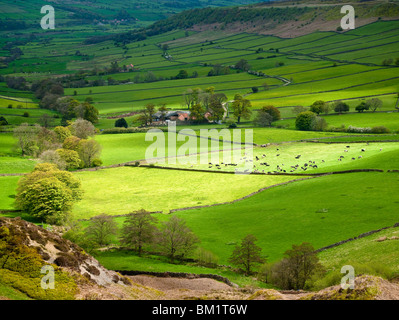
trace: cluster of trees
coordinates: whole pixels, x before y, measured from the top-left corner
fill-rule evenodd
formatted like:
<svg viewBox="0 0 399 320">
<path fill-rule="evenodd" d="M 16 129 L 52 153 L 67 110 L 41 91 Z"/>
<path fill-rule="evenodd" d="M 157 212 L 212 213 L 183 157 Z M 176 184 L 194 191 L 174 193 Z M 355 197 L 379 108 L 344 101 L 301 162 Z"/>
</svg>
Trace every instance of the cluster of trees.
<svg viewBox="0 0 399 320">
<path fill-rule="evenodd" d="M 309 131 L 323 131 L 327 129 L 327 124 L 324 118 L 319 117 L 320 114 L 328 114 L 331 110 L 339 114 L 345 113 L 350 111 L 350 108 L 348 104 L 342 101 L 336 101 L 332 103 L 327 103 L 323 101 L 319 100 L 314 102 L 309 109 L 302 106 L 298 106 L 293 109 L 293 113 L 297 114 L 295 125 L 298 130 Z M 377 110 L 382 108 L 383 102 L 377 98 L 373 98 L 368 100 L 363 101 L 354 109 L 360 113 L 366 110 L 370 110 L 375 113 Z"/>
<path fill-rule="evenodd" d="M 312 245 L 308 243 L 303 243 L 299 245 L 293 245 L 290 250 L 285 251 L 283 259 L 275 263 L 267 263 L 266 259 L 262 257 L 262 249 L 256 244 L 257 238 L 250 234 L 243 238 L 240 244 L 236 246 L 229 260 L 231 264 L 239 268 L 239 271 L 243 272 L 247 275 L 253 275 L 255 270 L 259 268 L 258 275 L 258 279 L 265 282 L 276 286 L 282 289 L 291 290 L 300 290 L 305 288 L 307 284 L 316 273 L 323 273 L 324 271 Z"/>
<path fill-rule="evenodd" d="M 66 125 L 68 120 L 71 120 L 75 118 L 87 120 L 93 124 L 97 123 L 99 112 L 93 105 L 93 99 L 89 97 L 82 103 L 70 97 L 64 97 L 64 88 L 60 83 L 50 79 L 46 79 L 33 84 L 31 89 L 35 94 L 36 98 L 40 99 L 40 107 L 47 109 L 58 111 L 62 117 L 61 124 Z"/>
<path fill-rule="evenodd" d="M 37 124 L 33 126 L 24 123 L 14 129 L 14 136 L 17 141 L 17 147 L 21 150 L 22 156 L 28 156 L 37 158 L 43 163 L 50 163 L 56 165 L 59 170 L 71 170 L 99 166 L 103 165 L 100 159 L 101 147 L 97 141 L 89 138 L 94 136 L 97 132 L 94 126 L 88 121 L 82 119 L 78 119 L 66 127 L 59 126 L 51 130 Z"/>
<path fill-rule="evenodd" d="M 183 94 L 183 100 L 185 105 L 190 111 L 190 117 L 192 122 L 197 124 L 201 123 L 205 121 L 211 121 L 218 122 L 222 120 L 226 111 L 224 104 L 227 102 L 227 96 L 223 93 L 216 93 L 214 87 L 209 87 L 204 90 L 199 88 L 189 89 Z"/>
<path fill-rule="evenodd" d="M 65 234 L 65 237 L 86 249 L 92 250 L 92 249 L 109 245 L 112 241 L 112 237 L 119 236 L 120 244 L 125 248 L 135 251 L 140 256 L 146 252 L 152 252 L 156 251 L 168 257 L 173 264 L 176 260 L 182 260 L 188 257 L 195 249 L 199 243 L 199 239 L 186 224 L 184 220 L 174 215 L 166 221 L 159 223 L 157 219 L 149 212 L 144 210 L 139 210 L 128 215 L 121 229 L 120 229 L 112 216 L 103 214 L 90 219 L 88 227 L 84 229 L 80 226 L 76 225 Z"/>
<path fill-rule="evenodd" d="M 393 63 L 397 66 L 399 66 L 399 57 L 395 59 L 395 60 L 391 58 L 385 59 L 382 61 L 382 65 L 384 66 L 388 66 L 393 64 Z"/>
</svg>

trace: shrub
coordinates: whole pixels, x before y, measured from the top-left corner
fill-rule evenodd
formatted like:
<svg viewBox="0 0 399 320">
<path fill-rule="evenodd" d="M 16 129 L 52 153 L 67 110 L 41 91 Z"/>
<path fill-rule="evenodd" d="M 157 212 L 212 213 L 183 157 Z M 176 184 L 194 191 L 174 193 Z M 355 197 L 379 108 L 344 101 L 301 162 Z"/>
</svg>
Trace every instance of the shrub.
<svg viewBox="0 0 399 320">
<path fill-rule="evenodd" d="M 347 130 L 348 133 L 371 133 L 371 128 L 369 127 L 364 127 L 366 128 L 360 127 L 349 126 Z"/>
<path fill-rule="evenodd" d="M 98 167 L 102 166 L 103 163 L 101 159 L 96 159 L 98 158 L 94 159 L 93 158 L 92 165 L 94 167 Z"/>
<path fill-rule="evenodd" d="M 372 134 L 373 133 L 380 134 L 386 133 L 390 133 L 390 130 L 384 126 L 376 126 L 371 129 Z"/>
<path fill-rule="evenodd" d="M 23 117 L 29 117 L 30 116 L 28 112 L 24 112 L 23 115 Z"/>
<path fill-rule="evenodd" d="M 252 87 L 252 91 L 253 93 L 257 93 L 259 91 L 258 87 Z"/>
</svg>

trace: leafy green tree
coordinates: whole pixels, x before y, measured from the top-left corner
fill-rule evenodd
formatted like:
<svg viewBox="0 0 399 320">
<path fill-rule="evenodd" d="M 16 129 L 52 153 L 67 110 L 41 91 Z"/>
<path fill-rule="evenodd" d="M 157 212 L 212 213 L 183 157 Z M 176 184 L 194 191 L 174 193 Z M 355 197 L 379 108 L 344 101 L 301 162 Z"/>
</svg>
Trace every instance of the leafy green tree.
<svg viewBox="0 0 399 320">
<path fill-rule="evenodd" d="M 336 101 L 334 104 L 334 111 L 337 113 L 341 114 L 350 110 L 349 105 L 341 101 Z"/>
<path fill-rule="evenodd" d="M 369 110 L 370 108 L 370 106 L 364 101 L 363 101 L 357 106 L 356 106 L 355 110 L 359 112 L 359 113 L 363 113 L 365 110 Z"/>
<path fill-rule="evenodd" d="M 243 59 L 239 60 L 235 65 L 235 68 L 243 71 L 246 71 L 250 70 L 251 66 L 249 64 L 247 60 Z"/>
<path fill-rule="evenodd" d="M 248 119 L 249 119 L 252 113 L 251 109 L 251 103 L 249 100 L 245 99 L 240 95 L 236 94 L 233 101 L 232 106 L 234 116 L 237 118 L 237 123 L 240 124 L 241 118 Z"/>
<path fill-rule="evenodd" d="M 81 199 L 82 193 L 80 181 L 71 173 L 59 170 L 54 164 L 43 163 L 45 164 L 38 164 L 31 173 L 26 175 L 19 180 L 17 189 L 16 202 L 17 207 L 30 215 L 47 223 L 62 224 L 65 220 L 70 210 L 75 202 Z"/>
<path fill-rule="evenodd" d="M 8 121 L 2 116 L 0 116 L 0 126 L 3 126 L 8 125 Z"/>
<path fill-rule="evenodd" d="M 248 234 L 243 240 L 242 238 L 241 244 L 236 246 L 229 260 L 230 263 L 239 267 L 243 269 L 246 275 L 252 274 L 253 269 L 256 265 L 266 262 L 261 256 L 261 248 L 254 243 L 258 240 L 254 235 Z"/>
<path fill-rule="evenodd" d="M 271 105 L 269 105 L 261 108 L 261 111 L 270 114 L 272 117 L 273 121 L 277 121 L 281 119 L 281 114 L 279 109 Z"/>
<path fill-rule="evenodd" d="M 194 123 L 198 124 L 203 122 L 205 119 L 205 110 L 202 106 L 201 104 L 196 104 L 191 107 L 190 120 L 191 121 Z"/>
<path fill-rule="evenodd" d="M 176 79 L 187 79 L 189 76 L 186 70 L 180 70 L 176 77 Z"/>
<path fill-rule="evenodd" d="M 64 140 L 62 147 L 64 149 L 78 151 L 79 147 L 79 143 L 81 139 L 75 136 L 72 135 L 68 137 Z"/>
<path fill-rule="evenodd" d="M 41 128 L 39 125 L 31 126 L 30 127 L 28 123 L 24 123 L 17 127 L 13 129 L 13 137 L 17 140 L 17 146 L 21 151 L 23 156 L 27 155 L 35 157 L 39 154 L 38 139 L 38 135 Z"/>
<path fill-rule="evenodd" d="M 119 118 L 121 119 L 117 119 L 115 122 L 115 127 L 121 128 L 125 127 L 123 128 L 128 128 L 128 124 L 125 118 Z"/>
<path fill-rule="evenodd" d="M 313 127 L 313 124 L 317 116 L 316 115 L 316 114 L 310 111 L 306 111 L 299 114 L 296 118 L 295 124 L 297 129 L 303 131 L 311 131 Z"/>
<path fill-rule="evenodd" d="M 268 113 L 264 111 L 260 110 L 257 114 L 254 120 L 254 124 L 257 126 L 264 127 L 270 127 L 273 121 L 273 117 Z"/>
<path fill-rule="evenodd" d="M 99 119 L 98 120 L 99 112 L 92 104 L 88 102 L 84 102 L 83 104 L 84 110 L 83 119 L 88 121 L 94 124 L 98 123 Z"/>
<path fill-rule="evenodd" d="M 284 253 L 284 258 L 279 263 L 275 264 L 272 271 L 274 280 L 274 283 L 283 289 L 292 290 L 290 289 L 299 290 L 304 289 L 306 283 L 316 271 L 321 270 L 322 268 L 314 248 L 311 244 L 305 242 L 300 245 L 293 245 L 292 248 Z"/>
<path fill-rule="evenodd" d="M 83 139 L 79 141 L 78 153 L 80 158 L 83 162 L 85 167 L 89 168 L 93 166 L 93 162 L 94 160 L 99 158 L 102 150 L 101 146 L 96 140 L 92 139 L 89 140 Z"/>
<path fill-rule="evenodd" d="M 126 246 L 133 248 L 137 251 L 138 255 L 141 256 L 144 246 L 153 243 L 156 230 L 155 224 L 157 220 L 150 212 L 143 210 L 138 211 L 130 214 L 126 219 L 123 226 L 121 234 L 121 243 Z"/>
<path fill-rule="evenodd" d="M 325 108 L 326 103 L 324 101 L 320 100 L 319 100 L 317 101 L 316 101 L 311 105 L 309 110 L 312 112 L 317 114 L 318 116 L 321 112 L 322 113 Z"/>
<path fill-rule="evenodd" d="M 219 98 L 215 95 L 211 95 L 209 104 L 208 108 L 208 112 L 210 112 L 211 116 L 210 115 L 209 120 L 213 121 L 218 122 L 222 120 L 225 113 L 225 109 L 223 106 L 223 104 Z"/>
<path fill-rule="evenodd" d="M 64 148 L 56 150 L 56 152 L 60 158 L 65 164 L 65 169 L 67 170 L 71 170 L 78 169 L 81 165 L 81 160 L 77 151 L 65 149 L 62 149 Z"/>
<path fill-rule="evenodd" d="M 89 224 L 85 231 L 86 236 L 99 246 L 103 246 L 107 245 L 111 243 L 111 237 L 116 235 L 118 231 L 118 226 L 116 222 L 112 216 L 104 214 L 96 216 L 90 219 Z"/>
<path fill-rule="evenodd" d="M 70 137 L 72 135 L 69 129 L 70 128 L 59 126 L 58 126 L 54 128 L 54 132 L 56 133 L 59 142 L 62 143 L 64 142 L 66 138 Z"/>
<path fill-rule="evenodd" d="M 187 225 L 185 221 L 174 214 L 168 221 L 162 223 L 159 229 L 159 234 L 157 235 L 157 239 L 159 247 L 162 252 L 169 257 L 172 263 L 178 258 L 182 259 L 193 251 L 199 241 L 197 237 Z"/>
</svg>

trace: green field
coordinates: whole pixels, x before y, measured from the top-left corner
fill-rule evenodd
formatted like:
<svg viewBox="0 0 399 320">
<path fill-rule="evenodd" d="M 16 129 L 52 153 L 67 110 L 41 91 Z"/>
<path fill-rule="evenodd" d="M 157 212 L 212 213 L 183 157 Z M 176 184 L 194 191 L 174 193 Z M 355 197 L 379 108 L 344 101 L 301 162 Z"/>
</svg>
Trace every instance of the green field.
<svg viewBox="0 0 399 320">
<path fill-rule="evenodd" d="M 0 5 L 0 18 L 13 12 L 31 24 L 26 30 L 2 31 L 0 99 L 0 115 L 10 123 L 0 127 L 0 216 L 24 218 L 39 224 L 25 212 L 16 211 L 15 196 L 20 177 L 33 170 L 39 159 L 22 155 L 11 130 L 23 123 L 36 125 L 44 114 L 53 119 L 50 129 L 61 124 L 61 112 L 39 108 L 39 101 L 31 89 L 37 81 L 49 78 L 61 80 L 66 94 L 81 102 L 90 97 L 99 112 L 99 122 L 94 124 L 100 132 L 94 138 L 101 146 L 102 168 L 74 171 L 82 186 L 83 196 L 71 209 L 71 218 L 86 228 L 90 218 L 103 214 L 112 215 L 120 228 L 130 212 L 143 209 L 153 212 L 159 223 L 166 221 L 174 214 L 183 219 L 200 240 L 200 247 L 212 252 L 218 259 L 219 268 L 202 268 L 192 262 L 172 264 L 154 251 L 141 257 L 127 250 L 95 253 L 101 264 L 115 270 L 165 271 L 220 274 L 242 286 L 268 286 L 232 271 L 229 259 L 236 245 L 248 234 L 254 234 L 267 262 L 278 262 L 292 245 L 308 242 L 318 249 L 382 228 L 391 227 L 398 223 L 399 154 L 398 69 L 399 20 L 375 22 L 346 32 L 318 31 L 294 37 L 249 33 L 244 21 L 223 33 L 222 25 L 200 32 L 198 26 L 189 29 L 182 22 L 178 28 L 162 33 L 157 30 L 139 40 L 118 41 L 119 33 L 133 31 L 184 9 L 172 6 L 179 2 L 115 1 L 113 10 L 102 0 L 80 4 L 79 8 L 105 17 L 104 23 L 74 25 L 66 3 L 59 9 L 60 29 L 49 33 L 31 27 L 36 19 L 31 11 L 40 3 L 36 0 L 31 3 Z M 194 136 L 181 135 L 175 150 L 169 150 L 171 134 L 137 133 L 107 134 L 101 130 L 114 128 L 117 116 L 126 118 L 129 127 L 139 127 L 138 113 L 148 104 L 165 105 L 171 110 L 187 110 L 183 95 L 188 89 L 211 88 L 228 96 L 228 117 L 219 123 L 179 123 L 177 130 L 189 129 Z M 380 236 L 398 236 L 397 227 L 318 253 L 320 260 L 329 272 L 348 264 L 381 264 L 399 273 L 398 241 L 376 242 Z M 295 126 L 295 106 L 310 107 L 317 99 L 330 103 L 341 100 L 349 104 L 349 113 L 320 114 L 329 127 L 324 131 L 298 131 Z M 253 133 L 253 151 L 244 145 L 230 144 L 234 131 L 227 120 L 236 120 L 231 103 L 237 93 L 250 101 L 252 114 L 236 125 L 243 143 L 248 129 Z M 257 127 L 253 121 L 259 108 L 273 104 L 281 113 L 281 120 L 273 122 L 270 127 Z M 139 19 L 133 24 L 111 24 L 109 20 L 123 8 Z M 359 113 L 354 108 L 370 98 L 380 98 L 383 104 L 379 110 Z M 371 128 L 384 125 L 390 132 L 382 134 L 357 134 L 345 131 L 351 126 Z M 8 88 L 6 75 L 24 77 L 29 85 L 23 90 Z M 227 165 L 239 159 L 224 159 L 221 152 L 225 146 L 230 155 L 233 147 L 239 154 L 242 168 Z M 227 137 L 216 136 L 215 141 L 205 140 L 203 130 L 224 129 Z M 24 54 L 6 63 L 11 54 L 7 46 L 11 40 Z M 26 298 L 0 284 L 0 295 L 21 299 Z M 164 137 L 165 146 L 153 153 L 148 152 L 156 139 Z M 238 70 L 234 65 L 242 59 L 249 63 L 249 71 Z M 219 65 L 225 67 L 224 74 L 209 77 L 209 72 Z M 115 40 L 97 41 L 93 36 L 115 35 Z M 157 164 L 166 168 L 152 167 L 148 158 L 159 158 Z M 182 69 L 188 73 L 187 79 L 175 79 Z M 194 7 L 208 5 L 209 1 L 199 0 Z M 122 68 L 118 71 L 109 70 L 112 62 Z M 187 150 L 186 141 L 196 142 L 193 149 Z M 119 246 L 119 237 L 114 235 L 111 244 Z M 258 174 L 239 174 L 245 169 Z M 352 170 L 373 172 L 342 172 Z M 229 4 L 218 0 L 217 4 Z"/>
</svg>

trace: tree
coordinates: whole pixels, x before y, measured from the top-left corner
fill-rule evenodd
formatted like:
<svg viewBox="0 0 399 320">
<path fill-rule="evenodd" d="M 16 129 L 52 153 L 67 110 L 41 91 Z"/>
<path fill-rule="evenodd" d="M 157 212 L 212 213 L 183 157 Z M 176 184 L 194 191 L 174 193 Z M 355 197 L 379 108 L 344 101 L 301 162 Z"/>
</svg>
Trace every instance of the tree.
<svg viewBox="0 0 399 320">
<path fill-rule="evenodd" d="M 293 113 L 297 115 L 304 112 L 308 111 L 308 109 L 302 106 L 295 106 L 292 110 Z"/>
<path fill-rule="evenodd" d="M 155 105 L 153 104 L 148 104 L 144 107 L 146 108 L 142 110 L 138 118 L 137 119 L 142 125 L 147 126 L 148 124 L 152 124 L 153 120 L 153 117 L 156 112 L 155 109 Z"/>
<path fill-rule="evenodd" d="M 70 137 L 72 135 L 69 129 L 70 128 L 60 126 L 56 126 L 53 131 L 56 133 L 59 142 L 62 143 L 64 142 L 66 138 Z"/>
<path fill-rule="evenodd" d="M 252 114 L 251 107 L 251 103 L 249 100 L 245 99 L 240 95 L 236 94 L 234 98 L 234 100 L 232 104 L 233 113 L 234 115 L 237 119 L 238 124 L 240 124 L 240 122 L 241 118 L 248 119 L 249 119 L 251 114 Z"/>
<path fill-rule="evenodd" d="M 196 104 L 191 107 L 190 120 L 195 123 L 198 124 L 204 121 L 205 119 L 205 110 L 202 106 L 201 104 Z"/>
<path fill-rule="evenodd" d="M 167 221 L 162 223 L 157 238 L 159 247 L 162 252 L 169 257 L 172 264 L 176 258 L 183 258 L 189 254 L 195 249 L 196 245 L 199 241 L 195 234 L 191 230 L 190 228 L 186 226 L 186 222 L 180 218 L 174 215 Z"/>
<path fill-rule="evenodd" d="M 8 125 L 8 121 L 2 116 L 0 116 L 0 126 L 3 126 Z"/>
<path fill-rule="evenodd" d="M 121 243 L 126 246 L 134 248 L 138 253 L 139 256 L 141 256 L 144 246 L 153 242 L 156 230 L 155 224 L 157 219 L 151 215 L 151 213 L 144 210 L 140 210 L 130 214 L 126 219 L 123 226 L 122 230 Z"/>
<path fill-rule="evenodd" d="M 107 245 L 111 242 L 111 236 L 116 235 L 118 231 L 118 227 L 116 222 L 113 217 L 105 214 L 102 214 L 90 219 L 89 225 L 85 231 L 86 236 L 90 239 L 94 241 L 99 247 Z"/>
<path fill-rule="evenodd" d="M 93 136 L 98 132 L 92 123 L 86 120 L 82 119 L 77 119 L 70 127 L 71 134 L 81 139 L 88 139 L 88 138 Z"/>
<path fill-rule="evenodd" d="M 64 140 L 62 147 L 64 149 L 78 151 L 79 147 L 79 143 L 81 139 L 75 136 L 72 136 L 72 135 L 68 137 Z"/>
<path fill-rule="evenodd" d="M 316 101 L 310 106 L 310 111 L 317 114 L 318 115 L 323 112 L 324 109 L 325 111 L 325 107 L 326 103 L 324 101 L 320 100 Z"/>
<path fill-rule="evenodd" d="M 115 122 L 115 127 L 119 127 L 120 128 L 125 127 L 123 128 L 128 128 L 128 124 L 126 120 L 124 119 L 126 118 L 119 118 L 121 119 L 117 119 Z"/>
<path fill-rule="evenodd" d="M 254 124 L 261 127 L 270 127 L 273 121 L 273 117 L 268 113 L 264 111 L 260 110 L 257 114 L 254 120 Z"/>
<path fill-rule="evenodd" d="M 366 104 L 372 112 L 374 112 L 378 109 L 381 109 L 383 105 L 383 103 L 380 99 L 376 98 L 373 98 L 366 101 Z"/>
<path fill-rule="evenodd" d="M 211 95 L 209 104 L 208 109 L 211 115 L 209 118 L 209 120 L 216 122 L 218 122 L 222 120 L 225 113 L 225 109 L 223 106 L 222 100 L 220 99 L 215 95 Z"/>
<path fill-rule="evenodd" d="M 17 141 L 17 145 L 21 150 L 23 156 L 27 155 L 36 157 L 38 155 L 39 149 L 37 144 L 37 140 L 38 134 L 41 128 L 39 125 L 31 126 L 30 127 L 28 123 L 24 123 L 14 129 L 13 132 L 14 139 L 15 137 Z"/>
<path fill-rule="evenodd" d="M 252 269 L 258 264 L 266 262 L 261 256 L 261 250 L 263 250 L 254 243 L 258 240 L 254 235 L 249 234 L 242 240 L 240 246 L 236 246 L 229 260 L 230 263 L 239 267 L 243 269 L 246 275 L 252 274 Z"/>
<path fill-rule="evenodd" d="M 235 68 L 243 71 L 246 71 L 250 70 L 251 66 L 249 64 L 247 60 L 243 59 L 239 60 L 235 65 Z"/>
<path fill-rule="evenodd" d="M 161 120 L 164 121 L 165 121 L 165 119 L 167 112 L 168 108 L 167 110 L 166 104 L 161 104 L 158 109 L 158 112 L 162 113 L 161 114 Z"/>
<path fill-rule="evenodd" d="M 180 70 L 177 76 L 176 75 L 176 79 L 186 79 L 188 78 L 188 74 L 186 70 Z"/>
<path fill-rule="evenodd" d="M 340 114 L 344 112 L 348 112 L 349 110 L 349 105 L 341 101 L 336 101 L 334 104 L 334 111 Z"/>
<path fill-rule="evenodd" d="M 37 165 L 32 172 L 21 178 L 18 182 L 16 201 L 17 208 L 21 209 L 30 215 L 47 223 L 62 224 L 65 220 L 69 211 L 75 202 L 81 199 L 82 193 L 80 181 L 68 172 L 59 170 L 54 164 L 43 163 Z"/>
<path fill-rule="evenodd" d="M 40 164 L 41 163 L 46 163 L 55 164 L 59 170 L 64 170 L 66 169 L 66 163 L 60 156 L 56 151 L 52 150 L 46 150 L 48 151 L 44 151 L 39 157 Z"/>
<path fill-rule="evenodd" d="M 67 170 L 71 170 L 78 169 L 81 165 L 81 160 L 77 151 L 65 149 L 61 148 L 63 149 L 57 149 L 56 152 L 59 156 L 61 160 L 65 163 L 65 169 Z"/>
<path fill-rule="evenodd" d="M 93 166 L 93 162 L 94 160 L 99 158 L 101 153 L 101 146 L 96 140 L 92 139 L 89 140 L 83 139 L 79 141 L 78 153 L 80 158 L 83 162 L 85 167 L 89 168 Z"/>
<path fill-rule="evenodd" d="M 365 110 L 369 110 L 370 108 L 370 106 L 364 101 L 363 101 L 357 106 L 356 106 L 355 110 L 359 112 L 359 113 L 363 113 Z"/>
<path fill-rule="evenodd" d="M 280 110 L 275 107 L 271 105 L 269 105 L 261 108 L 261 112 L 262 111 L 266 113 L 267 113 L 272 116 L 273 121 L 277 121 L 281 119 L 281 115 Z"/>
<path fill-rule="evenodd" d="M 53 117 L 48 114 L 43 114 L 43 115 L 39 117 L 38 122 L 42 127 L 48 128 L 52 126 L 54 122 L 54 117 Z"/>
<path fill-rule="evenodd" d="M 83 116 L 82 118 L 94 124 L 98 123 L 98 118 L 99 112 L 92 104 L 88 102 L 84 102 L 83 105 L 84 111 Z"/>
<path fill-rule="evenodd" d="M 316 114 L 310 111 L 306 111 L 299 114 L 296 118 L 295 124 L 297 129 L 303 131 L 310 131 L 312 130 L 313 124 L 316 118 Z"/>
<path fill-rule="evenodd" d="M 278 263 L 274 266 L 272 271 L 275 284 L 284 289 L 293 290 L 300 290 L 304 288 L 306 283 L 314 273 L 322 268 L 314 248 L 311 244 L 305 242 L 300 245 L 293 245 L 291 249 L 285 252 L 283 260 Z"/>
</svg>

